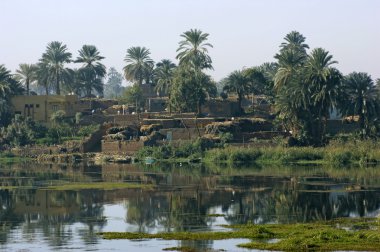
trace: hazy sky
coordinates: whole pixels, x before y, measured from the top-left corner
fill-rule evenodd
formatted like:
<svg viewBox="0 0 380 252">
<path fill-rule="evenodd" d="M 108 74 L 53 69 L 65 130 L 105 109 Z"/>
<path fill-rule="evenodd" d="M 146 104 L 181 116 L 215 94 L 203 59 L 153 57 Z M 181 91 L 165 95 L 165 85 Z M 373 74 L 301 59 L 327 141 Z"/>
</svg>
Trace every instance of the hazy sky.
<svg viewBox="0 0 380 252">
<path fill-rule="evenodd" d="M 152 58 L 156 61 L 166 58 L 175 60 L 180 34 L 192 28 L 197 28 L 210 34 L 209 41 L 214 47 L 210 52 L 215 70 L 209 73 L 218 81 L 234 70 L 259 65 L 264 62 L 274 61 L 273 57 L 278 50 L 284 36 L 292 30 L 297 30 L 307 38 L 307 42 L 311 48 L 322 47 L 328 50 L 339 63 L 337 67 L 345 74 L 354 71 L 362 71 L 370 73 L 374 79 L 380 78 L 380 0 L 134 0 L 0 0 L 0 63 L 15 72 L 19 63 L 36 63 L 49 42 L 56 40 L 64 42 L 75 58 L 83 44 L 94 44 L 106 58 L 103 63 L 108 67 L 115 66 L 120 72 L 124 65 L 124 59 L 127 49 L 132 46 L 144 46 L 150 49 Z"/>
</svg>

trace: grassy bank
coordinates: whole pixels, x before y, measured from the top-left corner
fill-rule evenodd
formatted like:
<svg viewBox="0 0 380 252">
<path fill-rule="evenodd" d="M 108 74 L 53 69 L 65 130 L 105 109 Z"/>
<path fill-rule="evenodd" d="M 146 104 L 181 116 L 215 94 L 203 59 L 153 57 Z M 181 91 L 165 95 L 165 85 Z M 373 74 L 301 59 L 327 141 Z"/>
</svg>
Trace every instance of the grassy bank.
<svg viewBox="0 0 380 252">
<path fill-rule="evenodd" d="M 227 226 L 233 231 L 219 232 L 199 232 L 195 233 L 191 232 L 157 233 L 156 234 L 121 232 L 108 232 L 98 233 L 105 239 L 155 239 L 178 240 L 215 240 L 241 238 L 246 238 L 252 240 L 249 243 L 237 245 L 240 247 L 255 249 L 291 251 L 297 251 L 301 250 L 308 251 L 325 251 L 346 250 L 369 251 L 379 251 L 380 245 L 379 219 L 361 219 L 340 219 L 332 221 L 319 222 L 304 224 L 274 224 L 258 225 L 254 224 Z M 266 241 L 276 238 L 276 242 L 270 243 Z M 180 246 L 177 250 L 182 250 Z"/>
<path fill-rule="evenodd" d="M 198 158 L 202 158 L 206 163 L 221 164 L 225 163 L 234 164 L 244 163 L 245 164 L 260 163 L 265 164 L 269 163 L 278 164 L 323 164 L 342 165 L 367 165 L 380 163 L 380 144 L 374 141 L 331 142 L 328 146 L 318 148 L 312 147 L 286 147 L 282 146 L 268 147 L 235 147 L 220 145 L 214 145 L 197 140 L 193 142 L 184 142 L 175 146 L 171 145 L 167 145 L 155 147 L 145 147 L 138 152 L 136 156 L 140 160 L 144 160 L 145 157 L 152 157 L 157 160 L 174 161 L 192 160 Z"/>
<path fill-rule="evenodd" d="M 356 142 L 343 144 L 337 143 L 333 143 L 325 147 L 318 148 L 310 147 L 283 147 L 279 146 L 275 147 L 251 148 L 243 148 L 231 147 L 214 149 L 208 150 L 205 154 L 205 158 L 206 162 L 219 163 L 271 163 L 286 164 L 299 163 L 344 165 L 355 164 L 359 165 L 378 164 L 380 163 L 380 146 L 378 143 L 370 141 Z"/>
<path fill-rule="evenodd" d="M 3 163 L 13 163 L 24 162 L 28 160 L 28 158 L 15 156 L 15 155 L 9 152 L 2 152 L 4 153 L 0 153 L 0 164 Z"/>
</svg>

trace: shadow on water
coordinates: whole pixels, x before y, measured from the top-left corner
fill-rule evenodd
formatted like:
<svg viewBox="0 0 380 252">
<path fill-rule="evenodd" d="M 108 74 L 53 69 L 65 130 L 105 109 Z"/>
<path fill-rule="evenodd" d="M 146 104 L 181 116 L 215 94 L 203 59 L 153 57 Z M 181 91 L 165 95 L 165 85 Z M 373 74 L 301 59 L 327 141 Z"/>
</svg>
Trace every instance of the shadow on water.
<svg viewBox="0 0 380 252">
<path fill-rule="evenodd" d="M 101 248 L 106 243 L 95 234 L 101 231 L 128 231 L 139 232 L 221 230 L 220 224 L 261 223 L 289 223 L 331 219 L 336 217 L 375 216 L 380 213 L 380 167 L 357 168 L 314 166 L 227 166 L 192 164 L 157 164 L 153 166 L 141 166 L 124 164 L 86 165 L 48 165 L 29 163 L 5 165 L 0 167 L 0 245 L 11 250 L 16 242 L 26 245 L 31 241 L 48 250 L 54 247 L 69 248 L 75 244 L 90 245 L 96 250 Z M 48 186 L 72 183 L 131 183 L 154 186 L 147 188 L 126 188 L 114 190 L 91 189 L 71 190 L 51 190 Z M 182 241 L 180 245 L 201 248 L 211 248 L 215 245 L 212 241 L 194 243 Z M 125 249 L 124 244 L 118 249 Z"/>
</svg>

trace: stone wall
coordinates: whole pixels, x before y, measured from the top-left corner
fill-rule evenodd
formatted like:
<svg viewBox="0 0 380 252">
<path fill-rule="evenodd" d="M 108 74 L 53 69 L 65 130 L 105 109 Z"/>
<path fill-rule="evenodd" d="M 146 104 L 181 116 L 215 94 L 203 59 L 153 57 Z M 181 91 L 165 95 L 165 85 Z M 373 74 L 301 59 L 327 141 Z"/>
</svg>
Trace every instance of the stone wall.
<svg viewBox="0 0 380 252">
<path fill-rule="evenodd" d="M 210 116 L 227 117 L 231 117 L 239 115 L 240 111 L 240 109 L 237 102 L 234 101 L 230 101 L 226 100 L 227 101 L 219 100 L 208 100 L 202 107 L 202 113 L 207 114 Z"/>
<path fill-rule="evenodd" d="M 199 131 L 195 128 L 187 128 L 189 129 L 183 128 L 173 128 L 169 129 L 162 129 L 158 132 L 161 134 L 167 137 L 165 138 L 169 141 L 168 137 L 172 139 L 171 140 L 175 141 L 178 140 L 193 140 L 199 137 L 199 133 L 201 137 L 203 134 L 204 136 L 204 129 L 201 129 L 200 127 Z"/>
<path fill-rule="evenodd" d="M 163 128 L 174 128 L 181 127 L 181 123 L 179 119 L 143 119 L 142 124 L 144 125 L 159 124 L 163 126 Z"/>
<path fill-rule="evenodd" d="M 101 143 L 101 148 L 103 153 L 108 154 L 121 154 L 132 155 L 137 151 L 143 147 L 144 147 L 144 142 L 142 141 L 129 140 L 127 141 L 112 141 L 102 140 Z"/>
<path fill-rule="evenodd" d="M 61 147 L 57 146 L 30 146 L 26 147 L 22 147 L 16 148 L 11 149 L 11 153 L 12 153 L 17 156 L 26 157 L 30 157 L 34 158 L 40 155 L 45 154 L 59 154 L 60 152 Z"/>
</svg>

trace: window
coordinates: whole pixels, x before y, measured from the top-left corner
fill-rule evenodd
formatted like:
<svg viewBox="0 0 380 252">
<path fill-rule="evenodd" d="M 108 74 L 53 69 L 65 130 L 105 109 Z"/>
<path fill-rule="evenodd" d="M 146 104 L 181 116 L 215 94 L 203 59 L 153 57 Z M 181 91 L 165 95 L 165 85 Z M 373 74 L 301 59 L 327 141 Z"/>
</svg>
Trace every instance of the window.
<svg viewBox="0 0 380 252">
<path fill-rule="evenodd" d="M 52 105 L 52 110 L 54 111 L 58 111 L 59 110 L 59 106 L 57 105 Z"/>
<path fill-rule="evenodd" d="M 38 104 L 36 104 L 36 108 L 39 108 L 41 106 Z"/>
</svg>

